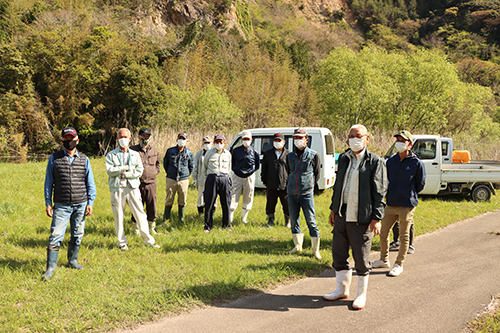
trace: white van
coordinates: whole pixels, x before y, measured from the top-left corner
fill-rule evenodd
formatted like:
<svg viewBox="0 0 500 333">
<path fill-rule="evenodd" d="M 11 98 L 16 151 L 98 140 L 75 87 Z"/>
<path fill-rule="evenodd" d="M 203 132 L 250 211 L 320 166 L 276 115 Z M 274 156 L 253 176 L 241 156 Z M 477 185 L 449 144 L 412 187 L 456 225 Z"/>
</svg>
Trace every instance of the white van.
<svg viewBox="0 0 500 333">
<path fill-rule="evenodd" d="M 323 190 L 333 186 L 335 179 L 335 173 L 336 169 L 335 162 L 335 149 L 333 136 L 330 130 L 326 128 L 312 127 L 305 127 L 309 138 L 308 147 L 319 153 L 321 164 L 321 169 L 319 178 L 317 182 L 317 186 L 319 190 Z M 249 129 L 253 136 L 252 146 L 259 152 L 261 161 L 263 157 L 263 152 L 273 148 L 273 135 L 276 133 L 282 133 L 285 137 L 285 147 L 292 152 L 294 146 L 293 143 L 293 133 L 296 127 L 284 127 L 282 128 L 267 128 Z M 228 147 L 231 152 L 235 148 L 242 145 L 241 139 L 243 130 L 233 139 Z M 260 167 L 256 174 L 255 188 L 265 188 L 264 184 L 261 182 Z"/>
</svg>

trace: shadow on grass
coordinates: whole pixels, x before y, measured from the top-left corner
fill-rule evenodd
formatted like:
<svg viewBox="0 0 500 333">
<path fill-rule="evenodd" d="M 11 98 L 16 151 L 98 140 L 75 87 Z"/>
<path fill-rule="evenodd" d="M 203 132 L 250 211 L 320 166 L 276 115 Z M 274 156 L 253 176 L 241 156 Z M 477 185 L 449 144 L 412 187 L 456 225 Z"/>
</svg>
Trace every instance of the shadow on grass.
<svg viewBox="0 0 500 333">
<path fill-rule="evenodd" d="M 291 309 L 320 309 L 325 307 L 338 306 L 343 306 L 352 307 L 352 300 L 341 300 L 334 302 L 323 301 L 322 295 L 279 295 L 266 293 L 256 289 L 248 288 L 242 288 L 238 282 L 232 283 L 215 283 L 204 285 L 199 285 L 193 286 L 183 291 L 184 296 L 202 301 L 205 304 L 223 308 L 246 309 L 285 312 Z"/>
<path fill-rule="evenodd" d="M 424 201 L 436 200 L 444 202 L 465 202 L 463 201 L 469 202 L 473 201 L 469 195 L 463 194 L 448 194 L 446 195 L 431 195 L 419 196 L 419 200 Z"/>
<path fill-rule="evenodd" d="M 25 260 L 5 258 L 6 259 L 0 259 L 0 269 L 8 269 L 11 271 L 28 271 L 39 270 L 41 267 L 45 268 L 46 260 L 31 259 L 33 260 Z"/>
</svg>

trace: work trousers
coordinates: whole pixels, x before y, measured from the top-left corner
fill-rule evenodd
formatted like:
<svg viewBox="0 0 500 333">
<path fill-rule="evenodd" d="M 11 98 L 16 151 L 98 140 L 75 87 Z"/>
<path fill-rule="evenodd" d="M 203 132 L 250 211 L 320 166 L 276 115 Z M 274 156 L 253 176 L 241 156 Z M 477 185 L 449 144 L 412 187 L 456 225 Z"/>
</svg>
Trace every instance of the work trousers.
<svg viewBox="0 0 500 333">
<path fill-rule="evenodd" d="M 279 198 L 282 206 L 283 212 L 285 216 L 289 216 L 289 210 L 286 190 L 267 189 L 266 192 L 266 200 L 267 198 L 266 207 L 266 215 L 273 214 L 275 213 L 276 206 Z"/>
<path fill-rule="evenodd" d="M 145 210 L 147 217 L 148 222 L 155 222 L 157 218 L 157 183 L 151 183 L 147 184 L 142 182 L 139 187 L 140 192 L 143 204 L 145 204 Z M 136 223 L 135 219 L 132 215 L 132 222 Z"/>
<path fill-rule="evenodd" d="M 178 181 L 170 178 L 166 178 L 166 197 L 165 206 L 172 206 L 174 202 L 175 194 L 179 195 L 178 196 L 178 206 L 185 206 L 187 197 L 189 183 L 189 179 Z"/>
<path fill-rule="evenodd" d="M 389 235 L 393 226 L 399 218 L 400 234 L 400 245 L 396 262 L 399 266 L 403 266 L 409 246 L 409 234 L 410 228 L 413 222 L 413 218 L 416 207 L 386 206 L 381 228 L 380 237 L 381 257 L 379 258 L 385 262 L 389 261 Z"/>
<path fill-rule="evenodd" d="M 370 224 L 360 224 L 356 222 L 346 222 L 346 205 L 344 204 L 341 210 L 341 216 L 336 216 L 334 223 L 332 247 L 333 265 L 336 271 L 348 270 L 350 269 L 348 260 L 349 256 L 349 248 L 351 247 L 355 265 L 356 272 L 358 276 L 365 276 L 369 274 L 371 270 L 371 263 L 369 259 L 372 243 L 373 234 L 370 230 Z"/>
<path fill-rule="evenodd" d="M 255 173 L 248 177 L 242 178 L 238 176 L 233 173 L 232 178 L 231 202 L 230 207 L 231 211 L 235 211 L 238 205 L 241 194 L 243 196 L 242 203 L 242 208 L 248 211 L 252 210 L 254 194 Z"/>
<path fill-rule="evenodd" d="M 111 192 L 111 204 L 114 217 L 115 231 L 118 241 L 118 247 L 128 244 L 124 231 L 124 213 L 127 203 L 131 211 L 131 212 L 135 219 L 142 239 L 145 245 L 155 245 L 155 240 L 149 233 L 147 217 L 144 211 L 139 189 L 128 187 L 121 187 L 117 192 Z"/>
<path fill-rule="evenodd" d="M 393 241 L 395 242 L 399 242 L 399 237 L 400 231 L 399 222 L 396 222 L 393 227 L 392 229 L 393 233 Z M 411 225 L 409 233 L 409 244 L 410 246 L 414 244 L 414 223 L 411 223 Z"/>
<path fill-rule="evenodd" d="M 230 222 L 229 218 L 231 195 L 231 180 L 227 174 L 208 174 L 205 184 L 204 199 L 205 203 L 204 222 L 205 223 L 204 230 L 211 230 L 213 227 L 213 216 L 215 209 L 215 204 L 218 194 L 219 196 L 223 215 L 222 220 L 222 228 L 230 228 Z"/>
</svg>

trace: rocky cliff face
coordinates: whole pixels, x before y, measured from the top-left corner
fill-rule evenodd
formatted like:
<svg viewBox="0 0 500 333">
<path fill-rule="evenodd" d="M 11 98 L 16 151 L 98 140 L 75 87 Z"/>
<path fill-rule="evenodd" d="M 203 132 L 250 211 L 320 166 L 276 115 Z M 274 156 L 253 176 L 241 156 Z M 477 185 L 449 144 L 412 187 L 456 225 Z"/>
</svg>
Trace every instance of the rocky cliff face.
<svg viewBox="0 0 500 333">
<path fill-rule="evenodd" d="M 231 6 L 227 8 L 223 8 L 223 13 L 219 12 L 219 8 L 214 12 L 214 4 L 218 1 L 210 0 L 156 0 L 156 11 L 151 15 L 146 17 L 138 18 L 139 23 L 145 21 L 160 33 L 165 31 L 168 27 L 177 26 L 185 26 L 194 21 L 203 21 L 228 31 L 235 26 L 239 30 L 234 0 Z M 323 24 L 327 21 L 331 20 L 335 15 L 343 10 L 344 0 L 303 0 L 299 2 L 295 0 L 281 0 L 294 8 L 296 15 L 301 16 L 312 23 Z M 254 3 L 257 0 L 242 0 L 242 1 Z"/>
</svg>

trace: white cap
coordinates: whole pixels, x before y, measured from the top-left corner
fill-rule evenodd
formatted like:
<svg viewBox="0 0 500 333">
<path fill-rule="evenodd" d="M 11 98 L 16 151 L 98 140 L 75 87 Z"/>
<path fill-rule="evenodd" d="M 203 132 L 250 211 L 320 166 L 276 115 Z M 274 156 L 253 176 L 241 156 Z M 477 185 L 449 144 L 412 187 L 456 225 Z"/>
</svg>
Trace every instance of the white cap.
<svg viewBox="0 0 500 333">
<path fill-rule="evenodd" d="M 252 139 L 252 135 L 250 131 L 243 131 L 242 134 L 242 138 L 248 138 Z"/>
</svg>

